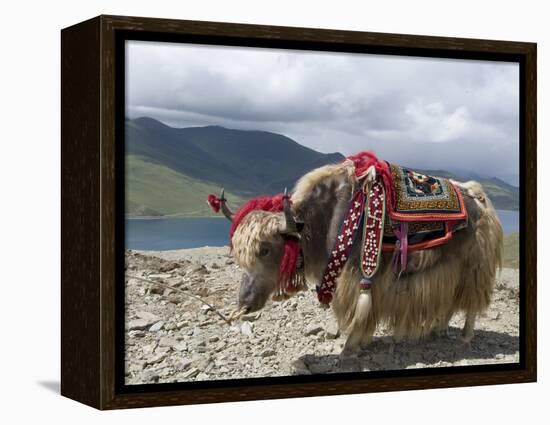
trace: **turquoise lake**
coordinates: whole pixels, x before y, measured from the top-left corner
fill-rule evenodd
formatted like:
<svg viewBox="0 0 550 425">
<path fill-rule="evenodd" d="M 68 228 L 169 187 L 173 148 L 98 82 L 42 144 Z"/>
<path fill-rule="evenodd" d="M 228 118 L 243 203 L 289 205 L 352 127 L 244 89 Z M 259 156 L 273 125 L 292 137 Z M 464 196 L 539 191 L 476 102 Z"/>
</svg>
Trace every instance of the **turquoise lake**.
<svg viewBox="0 0 550 425">
<path fill-rule="evenodd" d="M 126 248 L 141 250 L 167 250 L 208 246 L 223 246 L 228 245 L 229 221 L 222 218 L 176 218 L 164 219 L 126 219 Z M 519 211 L 497 210 L 506 234 L 519 231 Z"/>
</svg>

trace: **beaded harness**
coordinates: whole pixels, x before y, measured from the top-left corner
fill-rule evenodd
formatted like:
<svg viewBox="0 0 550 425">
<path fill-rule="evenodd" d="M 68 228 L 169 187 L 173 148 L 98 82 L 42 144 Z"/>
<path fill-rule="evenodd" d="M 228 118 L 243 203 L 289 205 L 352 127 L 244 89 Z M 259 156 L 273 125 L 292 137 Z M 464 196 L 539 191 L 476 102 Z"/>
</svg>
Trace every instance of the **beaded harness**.
<svg viewBox="0 0 550 425">
<path fill-rule="evenodd" d="M 329 258 L 321 283 L 317 288 L 318 299 L 323 305 L 331 302 L 336 285 L 336 281 L 350 256 L 354 241 L 359 233 L 359 229 L 363 226 L 360 264 L 361 268 L 362 278 L 359 284 L 361 291 L 369 291 L 372 285 L 372 279 L 378 269 L 381 253 L 385 215 L 385 190 L 383 182 L 379 177 L 372 182 L 365 181 L 353 196 L 345 218 L 342 223 Z"/>
</svg>

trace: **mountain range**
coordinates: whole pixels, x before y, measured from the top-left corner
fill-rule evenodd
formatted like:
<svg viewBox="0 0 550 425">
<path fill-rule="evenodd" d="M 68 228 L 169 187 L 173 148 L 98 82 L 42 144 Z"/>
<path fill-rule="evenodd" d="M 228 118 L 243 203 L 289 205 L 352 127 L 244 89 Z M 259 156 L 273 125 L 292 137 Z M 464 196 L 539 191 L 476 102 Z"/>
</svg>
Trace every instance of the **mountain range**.
<svg viewBox="0 0 550 425">
<path fill-rule="evenodd" d="M 252 195 L 280 193 L 286 187 L 291 189 L 298 178 L 312 169 L 331 163 L 339 162 L 345 158 L 339 153 L 322 153 L 306 147 L 283 135 L 264 131 L 248 131 L 229 129 L 217 126 L 178 128 L 168 126 L 152 118 L 143 117 L 134 119 L 127 119 L 125 123 L 126 141 L 126 213 L 130 216 L 208 216 L 212 214 L 205 201 L 209 193 L 219 193 L 222 187 L 226 189 L 226 196 L 234 209 Z M 478 179 L 483 184 L 498 209 L 518 209 L 518 189 L 498 179 Z M 445 177 L 462 178 L 442 170 L 425 170 L 427 174 Z"/>
</svg>

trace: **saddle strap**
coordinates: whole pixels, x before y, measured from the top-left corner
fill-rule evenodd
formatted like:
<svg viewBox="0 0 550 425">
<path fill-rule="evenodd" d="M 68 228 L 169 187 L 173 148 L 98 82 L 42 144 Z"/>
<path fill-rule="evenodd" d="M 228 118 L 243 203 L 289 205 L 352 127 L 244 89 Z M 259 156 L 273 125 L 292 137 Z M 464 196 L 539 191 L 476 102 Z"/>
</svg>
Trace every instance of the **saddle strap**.
<svg viewBox="0 0 550 425">
<path fill-rule="evenodd" d="M 385 189 L 382 181 L 378 179 L 372 183 L 371 188 L 365 187 L 368 192 L 365 210 L 363 229 L 363 237 L 361 253 L 361 269 L 363 277 L 369 279 L 376 273 L 380 261 L 380 257 L 382 250 L 382 244 L 385 220 Z"/>
<path fill-rule="evenodd" d="M 320 285 L 317 287 L 318 299 L 323 304 L 329 304 L 332 298 L 336 285 L 336 281 L 346 263 L 348 258 L 363 215 L 366 195 L 362 189 L 356 191 L 351 201 L 346 217 L 343 221 L 329 257 L 328 263 Z"/>
<path fill-rule="evenodd" d="M 360 267 L 363 276 L 369 283 L 371 277 L 376 273 L 380 261 L 385 219 L 385 188 L 381 179 L 377 179 L 371 184 L 366 184 L 354 194 L 346 216 L 342 223 L 332 251 L 329 256 L 328 263 L 321 283 L 317 289 L 319 301 L 323 304 L 330 303 L 336 286 L 336 282 L 350 255 L 351 250 L 359 228 L 363 224 Z"/>
<path fill-rule="evenodd" d="M 395 234 L 397 238 L 395 247 L 395 251 L 393 266 L 393 272 L 399 275 L 405 270 L 407 265 L 408 247 L 408 222 L 400 222 L 399 226 L 394 229 Z"/>
</svg>

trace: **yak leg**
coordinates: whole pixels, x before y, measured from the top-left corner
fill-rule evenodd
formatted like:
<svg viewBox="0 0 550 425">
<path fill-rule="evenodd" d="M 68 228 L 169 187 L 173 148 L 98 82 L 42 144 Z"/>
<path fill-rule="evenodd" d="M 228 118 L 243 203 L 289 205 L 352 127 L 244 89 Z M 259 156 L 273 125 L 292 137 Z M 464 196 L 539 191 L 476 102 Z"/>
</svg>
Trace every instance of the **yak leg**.
<svg viewBox="0 0 550 425">
<path fill-rule="evenodd" d="M 356 357 L 360 351 L 365 349 L 370 343 L 372 339 L 372 332 L 367 329 L 355 327 L 348 336 L 345 343 L 339 358 L 344 359 L 347 357 Z M 393 347 L 389 348 L 392 349 Z M 392 343 L 393 346 L 393 340 Z"/>
<path fill-rule="evenodd" d="M 450 320 L 452 317 L 452 312 L 449 312 L 447 315 L 438 319 L 435 325 L 432 329 L 432 334 L 436 337 L 440 338 L 442 337 L 446 337 L 448 338 L 450 336 L 449 331 L 449 324 Z"/>
<path fill-rule="evenodd" d="M 471 347 L 470 343 L 474 335 L 474 328 L 476 320 L 476 312 L 467 312 L 464 326 L 462 332 L 461 340 L 464 342 L 467 348 Z"/>
<path fill-rule="evenodd" d="M 341 358 L 352 356 L 356 356 L 361 346 L 361 343 L 363 339 L 363 332 L 355 327 L 347 338 L 344 346 L 340 355 Z"/>
<path fill-rule="evenodd" d="M 388 336 L 388 354 L 393 355 L 393 352 L 394 354 L 396 344 L 399 342 L 394 336 L 390 336 L 389 338 Z"/>
<path fill-rule="evenodd" d="M 363 349 L 371 342 L 373 330 L 369 328 L 359 327 L 361 326 L 355 326 L 349 334 L 347 338 L 341 353 L 339 357 L 343 358 L 351 356 L 357 356 L 359 351 Z"/>
</svg>

